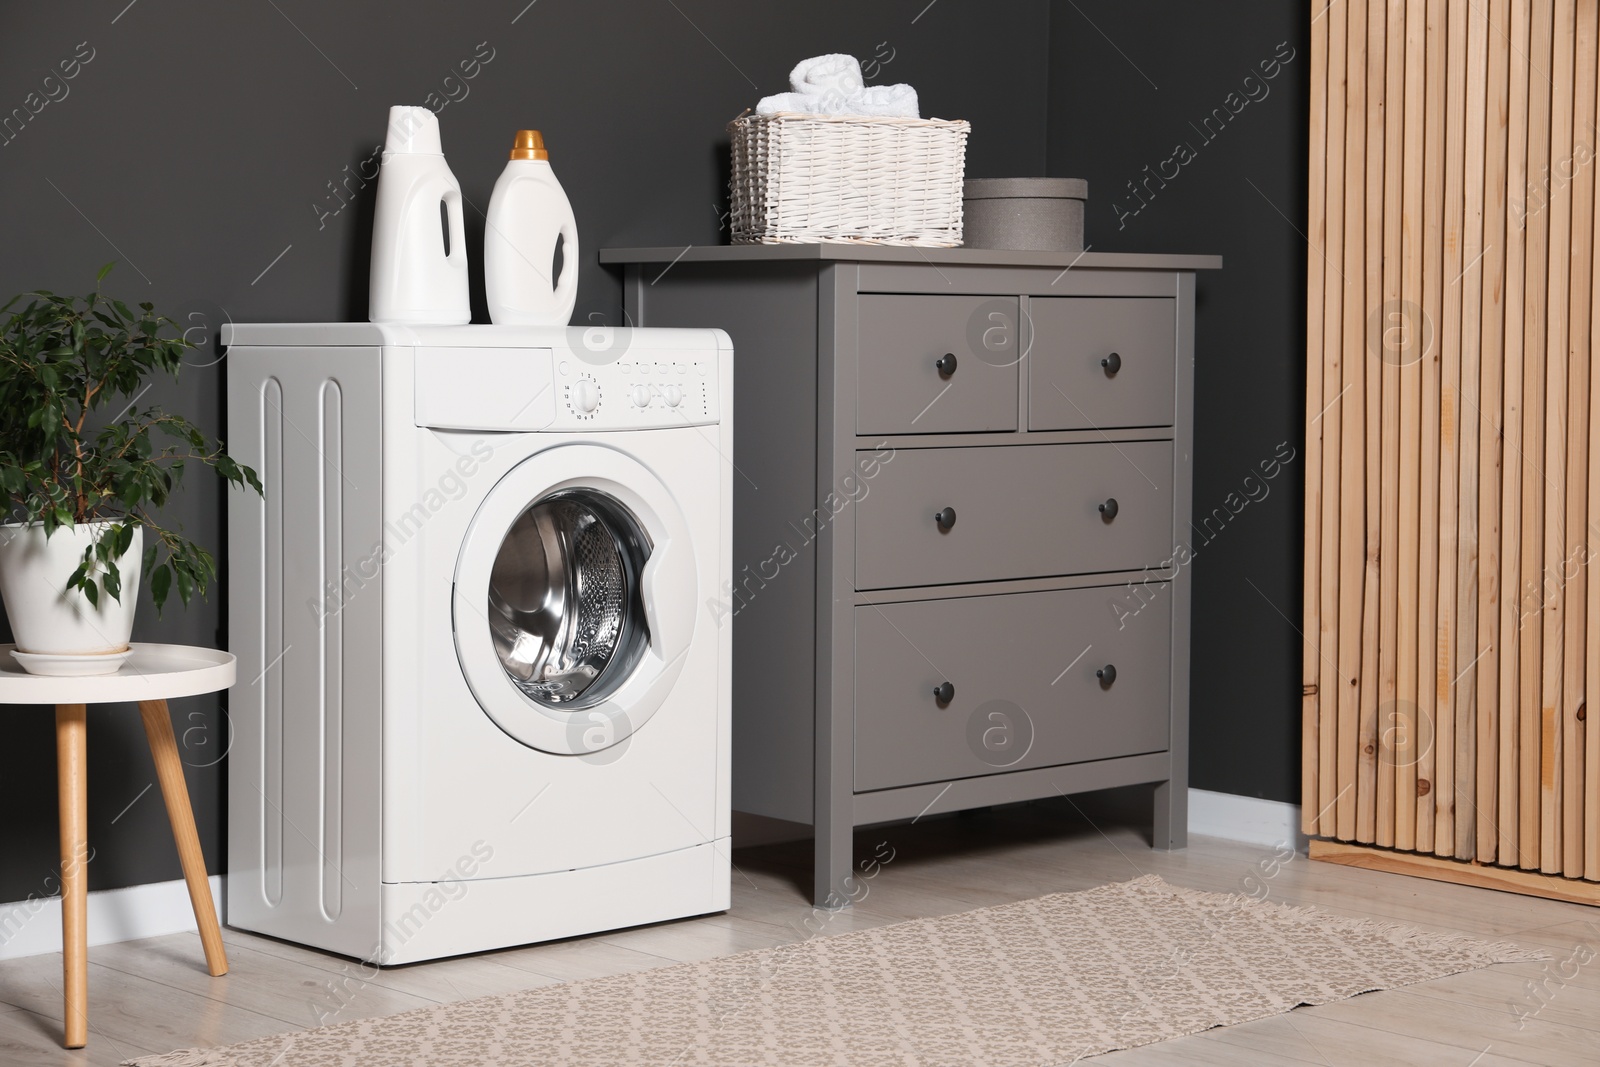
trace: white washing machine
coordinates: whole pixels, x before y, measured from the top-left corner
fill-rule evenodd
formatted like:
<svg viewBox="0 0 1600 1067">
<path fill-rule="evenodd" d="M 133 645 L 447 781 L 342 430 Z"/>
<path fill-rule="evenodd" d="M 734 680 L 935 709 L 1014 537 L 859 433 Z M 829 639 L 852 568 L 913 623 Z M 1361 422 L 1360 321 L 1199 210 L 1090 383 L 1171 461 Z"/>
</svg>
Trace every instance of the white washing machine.
<svg viewBox="0 0 1600 1067">
<path fill-rule="evenodd" d="M 377 963 L 403 963 L 725 910 L 729 900 L 729 631 L 717 600 L 731 579 L 731 343 L 720 330 L 601 330 L 491 326 L 415 327 L 354 323 L 226 325 L 229 452 L 261 472 L 267 495 L 232 494 L 228 564 L 230 645 L 239 657 L 239 681 L 230 698 L 228 924 Z"/>
</svg>

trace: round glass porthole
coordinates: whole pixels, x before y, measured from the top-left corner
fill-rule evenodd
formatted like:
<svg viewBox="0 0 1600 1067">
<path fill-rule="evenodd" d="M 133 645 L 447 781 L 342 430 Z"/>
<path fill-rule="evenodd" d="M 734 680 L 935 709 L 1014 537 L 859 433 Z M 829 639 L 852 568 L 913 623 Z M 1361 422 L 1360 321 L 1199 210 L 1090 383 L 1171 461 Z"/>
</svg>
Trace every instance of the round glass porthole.
<svg viewBox="0 0 1600 1067">
<path fill-rule="evenodd" d="M 511 524 L 500 545 L 489 574 L 486 612 L 495 653 L 508 679 L 529 699 L 552 710 L 579 711 L 605 701 L 630 677 L 651 637 L 641 598 L 641 577 L 653 546 L 642 524 L 622 503 L 607 494 L 588 489 L 568 489 L 549 494 L 528 506 Z"/>
</svg>

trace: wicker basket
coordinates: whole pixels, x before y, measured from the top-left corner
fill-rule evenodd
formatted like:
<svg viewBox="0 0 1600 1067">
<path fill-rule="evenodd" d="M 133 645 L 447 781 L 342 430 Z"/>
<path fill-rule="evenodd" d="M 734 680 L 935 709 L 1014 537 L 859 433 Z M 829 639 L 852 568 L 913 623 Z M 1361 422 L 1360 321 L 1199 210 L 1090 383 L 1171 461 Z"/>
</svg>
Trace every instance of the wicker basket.
<svg viewBox="0 0 1600 1067">
<path fill-rule="evenodd" d="M 967 121 L 780 113 L 742 116 L 729 124 L 732 151 L 731 208 L 733 244 L 850 241 L 872 244 L 950 247 L 962 244 L 964 156 L 970 125 Z"/>
</svg>

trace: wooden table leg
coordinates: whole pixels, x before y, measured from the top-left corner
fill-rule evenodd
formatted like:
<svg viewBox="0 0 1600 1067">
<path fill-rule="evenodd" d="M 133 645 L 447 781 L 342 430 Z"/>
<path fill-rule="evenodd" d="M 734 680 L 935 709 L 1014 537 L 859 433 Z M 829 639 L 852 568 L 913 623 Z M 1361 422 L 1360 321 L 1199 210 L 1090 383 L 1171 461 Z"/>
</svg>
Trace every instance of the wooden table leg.
<svg viewBox="0 0 1600 1067">
<path fill-rule="evenodd" d="M 203 946 L 209 973 L 214 977 L 227 974 L 228 964 L 206 872 L 205 865 L 166 700 L 139 701 L 140 709 Z"/>
<path fill-rule="evenodd" d="M 86 705 L 58 705 L 56 711 L 57 734 L 59 829 L 61 861 L 62 930 L 64 1001 L 64 1044 L 68 1049 L 85 1047 L 87 1036 L 87 851 Z"/>
</svg>

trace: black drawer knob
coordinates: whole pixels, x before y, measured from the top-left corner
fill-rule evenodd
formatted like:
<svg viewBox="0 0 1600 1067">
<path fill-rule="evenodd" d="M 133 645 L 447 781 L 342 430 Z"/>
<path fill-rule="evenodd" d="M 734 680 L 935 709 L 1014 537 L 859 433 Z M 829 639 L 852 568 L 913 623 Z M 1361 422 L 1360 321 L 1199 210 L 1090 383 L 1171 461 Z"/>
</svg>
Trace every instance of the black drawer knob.
<svg viewBox="0 0 1600 1067">
<path fill-rule="evenodd" d="M 1107 522 L 1114 520 L 1118 513 L 1119 507 L 1117 500 L 1114 498 L 1108 498 L 1105 502 L 1098 505 L 1098 510 Z"/>
<path fill-rule="evenodd" d="M 947 378 L 952 376 L 957 368 L 957 359 L 954 353 L 947 353 L 935 360 L 935 367 L 941 376 Z"/>
<path fill-rule="evenodd" d="M 1108 664 L 1096 671 L 1096 676 L 1100 681 L 1102 688 L 1110 688 L 1115 682 L 1117 675 L 1117 671 L 1114 665 Z"/>
<path fill-rule="evenodd" d="M 935 514 L 934 518 L 937 525 L 942 532 L 947 532 L 955 525 L 957 517 L 954 509 L 950 507 L 946 507 Z"/>
<path fill-rule="evenodd" d="M 937 702 L 941 705 L 947 705 L 953 700 L 955 689 L 952 683 L 946 681 L 933 688 L 933 694 Z"/>
<path fill-rule="evenodd" d="M 1113 376 L 1117 374 L 1122 365 L 1122 359 L 1118 353 L 1113 352 L 1100 361 L 1100 365 L 1104 368 L 1108 376 Z"/>
</svg>

